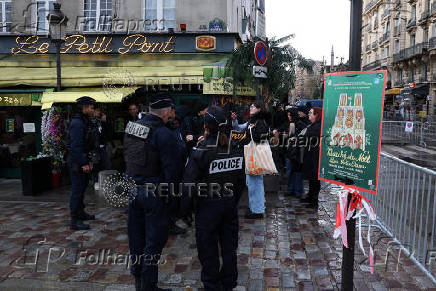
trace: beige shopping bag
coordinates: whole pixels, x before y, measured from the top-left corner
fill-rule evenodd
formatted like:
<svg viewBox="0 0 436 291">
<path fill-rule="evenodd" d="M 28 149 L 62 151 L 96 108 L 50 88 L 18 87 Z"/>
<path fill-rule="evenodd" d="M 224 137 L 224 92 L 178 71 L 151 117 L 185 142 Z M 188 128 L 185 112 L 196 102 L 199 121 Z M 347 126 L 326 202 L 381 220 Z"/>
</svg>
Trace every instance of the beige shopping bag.
<svg viewBox="0 0 436 291">
<path fill-rule="evenodd" d="M 259 144 L 256 144 L 251 138 L 251 142 L 247 145 L 244 146 L 245 169 L 245 173 L 251 175 L 267 175 L 278 174 L 274 161 L 272 157 L 272 153 L 269 145 L 267 141 L 263 141 Z M 251 135 L 251 128 L 250 133 Z"/>
</svg>

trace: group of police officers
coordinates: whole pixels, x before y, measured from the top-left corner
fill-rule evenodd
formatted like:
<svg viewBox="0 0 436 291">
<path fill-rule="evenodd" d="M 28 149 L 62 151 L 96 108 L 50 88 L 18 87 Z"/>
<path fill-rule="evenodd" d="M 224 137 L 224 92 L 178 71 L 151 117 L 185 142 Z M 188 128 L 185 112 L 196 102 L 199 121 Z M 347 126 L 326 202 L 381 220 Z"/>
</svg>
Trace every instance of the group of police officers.
<svg viewBox="0 0 436 291">
<path fill-rule="evenodd" d="M 238 225 L 237 204 L 245 183 L 242 146 L 232 141 L 229 135 L 227 118 L 220 107 L 209 107 L 204 116 L 204 133 L 185 161 L 184 142 L 174 125 L 175 109 L 173 98 L 164 92 L 151 97 L 149 101 L 149 113 L 144 115 L 138 120 L 129 122 L 126 127 L 124 141 L 126 173 L 137 184 L 137 195 L 129 202 L 128 219 L 128 231 L 130 254 L 133 259 L 131 272 L 135 279 L 135 290 L 170 290 L 158 288 L 158 265 L 161 259 L 161 254 L 168 238 L 168 231 L 173 216 L 184 217 L 192 211 L 195 215 L 195 234 L 199 260 L 202 266 L 201 277 L 205 290 L 231 290 L 237 286 L 237 265 Z M 86 213 L 84 209 L 83 197 L 88 181 L 88 174 L 92 169 L 93 165 L 86 153 L 88 116 L 92 115 L 95 100 L 89 97 L 82 97 L 77 100 L 78 113 L 73 117 L 69 128 L 70 150 L 67 161 L 70 168 L 72 184 L 72 191 L 70 203 L 71 219 L 71 228 L 75 230 L 86 230 L 90 228 L 82 221 L 95 219 L 95 216 Z M 159 185 L 182 185 L 181 196 L 171 193 L 163 194 L 154 190 L 160 189 Z M 198 185 L 206 185 L 201 192 Z M 150 183 L 157 187 L 149 187 Z"/>
</svg>

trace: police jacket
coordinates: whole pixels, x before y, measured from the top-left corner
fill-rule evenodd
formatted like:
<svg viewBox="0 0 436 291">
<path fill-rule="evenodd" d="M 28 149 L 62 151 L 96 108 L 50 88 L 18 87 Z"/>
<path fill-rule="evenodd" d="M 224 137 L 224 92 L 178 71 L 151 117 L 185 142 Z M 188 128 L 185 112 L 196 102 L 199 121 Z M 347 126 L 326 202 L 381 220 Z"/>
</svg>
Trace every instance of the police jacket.
<svg viewBox="0 0 436 291">
<path fill-rule="evenodd" d="M 74 114 L 69 126 L 68 131 L 68 139 L 69 141 L 67 147 L 68 151 L 67 162 L 76 166 L 81 166 L 89 164 L 88 154 L 91 148 L 89 137 L 89 123 L 87 117 L 81 113 L 76 113 L 78 114 Z"/>
<path fill-rule="evenodd" d="M 196 147 L 194 147 L 186 165 L 182 181 L 184 186 L 183 193 L 180 205 L 180 211 L 182 215 L 186 214 L 192 208 L 195 201 L 206 199 L 213 199 L 218 201 L 234 199 L 236 203 L 239 199 L 244 185 L 244 171 L 245 167 L 244 164 L 243 151 L 238 150 L 230 146 L 230 148 L 217 146 L 217 134 L 211 134 Z M 187 185 L 194 182 L 197 185 L 189 191 Z M 200 193 L 198 190 L 199 184 L 203 184 L 205 190 Z"/>
<path fill-rule="evenodd" d="M 177 143 L 175 135 L 169 128 L 165 127 L 162 119 L 157 116 L 150 114 L 146 114 L 139 120 L 135 122 L 129 122 L 126 127 L 125 132 L 124 143 L 126 168 L 126 172 L 129 174 L 146 178 L 146 182 L 155 183 L 178 183 L 182 174 L 183 166 L 179 152 L 173 149 Z"/>
</svg>

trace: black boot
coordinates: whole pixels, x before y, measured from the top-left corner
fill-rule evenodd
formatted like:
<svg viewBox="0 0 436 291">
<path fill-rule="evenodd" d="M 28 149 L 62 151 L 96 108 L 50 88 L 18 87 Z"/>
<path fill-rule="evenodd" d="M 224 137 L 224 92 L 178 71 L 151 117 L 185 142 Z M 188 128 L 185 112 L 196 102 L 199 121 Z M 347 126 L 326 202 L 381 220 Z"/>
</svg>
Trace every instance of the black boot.
<svg viewBox="0 0 436 291">
<path fill-rule="evenodd" d="M 141 291 L 170 291 L 173 289 L 166 289 L 157 287 L 157 285 L 155 284 L 151 284 L 142 280 L 141 283 L 142 284 L 141 289 L 142 287 Z"/>
<path fill-rule="evenodd" d="M 142 286 L 141 277 L 139 276 L 135 276 L 135 291 L 142 291 L 141 286 Z"/>
<path fill-rule="evenodd" d="M 90 226 L 86 224 L 83 223 L 83 220 L 82 220 L 77 217 L 72 217 L 71 220 L 71 229 L 74 230 L 89 230 L 90 228 Z"/>
<path fill-rule="evenodd" d="M 80 214 L 79 214 L 78 218 L 85 221 L 86 220 L 95 220 L 95 215 L 93 215 L 89 214 L 84 211 Z"/>
</svg>

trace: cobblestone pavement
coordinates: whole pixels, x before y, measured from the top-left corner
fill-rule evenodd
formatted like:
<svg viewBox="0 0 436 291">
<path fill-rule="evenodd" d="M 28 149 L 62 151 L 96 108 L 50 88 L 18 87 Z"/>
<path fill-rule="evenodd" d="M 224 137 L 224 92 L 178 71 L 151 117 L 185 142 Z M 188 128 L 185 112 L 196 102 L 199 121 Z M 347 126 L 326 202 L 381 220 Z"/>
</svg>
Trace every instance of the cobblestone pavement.
<svg viewBox="0 0 436 291">
<path fill-rule="evenodd" d="M 128 250 L 126 227 L 127 216 L 122 209 L 112 209 L 94 195 L 88 195 L 89 212 L 96 214 L 97 220 L 91 222 L 92 230 L 72 232 L 68 226 L 68 189 L 54 191 L 42 197 L 19 197 L 19 189 L 0 183 L 0 290 L 134 290 L 132 278 L 127 270 L 126 257 Z M 333 240 L 332 236 L 335 219 L 335 199 L 325 184 L 320 199 L 320 211 L 308 210 L 294 198 L 284 197 L 282 192 L 267 193 L 267 214 L 265 220 L 244 220 L 243 215 L 247 210 L 246 194 L 240 206 L 240 232 L 238 254 L 239 277 L 237 290 L 336 290 L 340 288 L 342 247 L 339 240 Z M 356 247 L 355 290 L 436 290 L 436 286 L 407 257 L 401 257 L 398 266 L 395 260 L 389 263 L 386 270 L 382 260 L 387 246 L 381 232 L 374 228 L 373 241 L 380 240 L 376 247 L 376 273 L 372 275 L 368 272 L 368 264 L 360 250 Z M 184 291 L 186 286 L 191 286 L 193 291 L 201 288 L 199 277 L 201 267 L 196 254 L 194 232 L 192 228 L 183 236 L 171 236 L 164 251 L 164 259 L 160 268 L 160 285 Z M 109 255 L 117 254 L 115 265 Z M 35 257 L 39 257 L 36 264 Z"/>
</svg>

